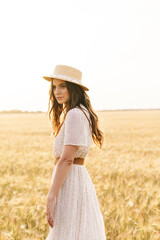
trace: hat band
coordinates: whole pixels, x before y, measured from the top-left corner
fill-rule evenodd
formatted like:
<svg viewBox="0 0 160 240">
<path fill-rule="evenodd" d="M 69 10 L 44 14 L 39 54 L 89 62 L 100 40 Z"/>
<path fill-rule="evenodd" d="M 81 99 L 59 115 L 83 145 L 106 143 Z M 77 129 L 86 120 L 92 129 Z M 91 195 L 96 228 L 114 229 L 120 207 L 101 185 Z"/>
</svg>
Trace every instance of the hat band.
<svg viewBox="0 0 160 240">
<path fill-rule="evenodd" d="M 51 75 L 51 78 L 56 78 L 64 80 L 68 80 L 72 82 L 74 82 L 78 84 L 82 84 L 81 81 L 81 80 L 74 78 L 70 76 L 63 75 L 57 74 L 58 75 L 53 74 L 55 75 Z"/>
</svg>

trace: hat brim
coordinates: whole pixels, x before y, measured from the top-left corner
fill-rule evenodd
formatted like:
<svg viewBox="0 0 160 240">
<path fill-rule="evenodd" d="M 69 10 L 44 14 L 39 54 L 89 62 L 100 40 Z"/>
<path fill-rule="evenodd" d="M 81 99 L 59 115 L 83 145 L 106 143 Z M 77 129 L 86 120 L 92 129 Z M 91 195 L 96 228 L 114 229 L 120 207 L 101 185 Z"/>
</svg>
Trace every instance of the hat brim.
<svg viewBox="0 0 160 240">
<path fill-rule="evenodd" d="M 58 79 L 70 82 L 74 83 L 81 86 L 81 88 L 82 86 L 85 91 L 89 91 L 89 89 L 83 85 L 78 83 L 78 84 L 74 82 L 68 80 L 64 78 L 64 80 L 61 76 L 61 78 L 56 77 L 54 78 Z M 43 76 L 44 79 L 48 81 L 51 81 L 54 77 Z"/>
</svg>

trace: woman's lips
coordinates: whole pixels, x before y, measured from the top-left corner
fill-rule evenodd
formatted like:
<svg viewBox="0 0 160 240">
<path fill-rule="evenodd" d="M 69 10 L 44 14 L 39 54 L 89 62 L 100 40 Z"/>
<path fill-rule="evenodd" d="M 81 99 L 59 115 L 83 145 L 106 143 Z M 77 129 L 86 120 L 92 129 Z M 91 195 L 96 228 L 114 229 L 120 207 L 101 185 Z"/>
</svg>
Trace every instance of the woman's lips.
<svg viewBox="0 0 160 240">
<path fill-rule="evenodd" d="M 63 97 L 57 97 L 58 100 L 62 98 Z"/>
</svg>

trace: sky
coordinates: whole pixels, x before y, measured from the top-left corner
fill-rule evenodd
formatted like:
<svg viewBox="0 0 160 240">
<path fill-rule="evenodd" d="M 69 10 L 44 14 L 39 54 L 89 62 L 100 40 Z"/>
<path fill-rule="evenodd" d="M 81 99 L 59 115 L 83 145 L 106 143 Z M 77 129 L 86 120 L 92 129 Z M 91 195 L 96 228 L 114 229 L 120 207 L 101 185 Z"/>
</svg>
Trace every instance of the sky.
<svg viewBox="0 0 160 240">
<path fill-rule="evenodd" d="M 151 109 L 160 108 L 160 13 L 159 15 L 160 3 L 158 0 L 114 0 L 110 1 L 106 0 L 47 0 L 43 1 L 39 0 L 29 0 L 25 1 L 19 0 L 6 0 L 0 2 L 0 62 L 1 66 L 0 71 L 1 76 L 0 81 L 0 111 L 16 109 L 24 111 L 47 111 L 49 98 L 49 82 L 43 79 L 42 76 L 51 74 L 57 64 L 69 65 L 78 69 L 82 72 L 82 83 L 89 88 L 88 95 L 89 95 L 92 107 L 96 110 L 139 109 Z"/>
</svg>

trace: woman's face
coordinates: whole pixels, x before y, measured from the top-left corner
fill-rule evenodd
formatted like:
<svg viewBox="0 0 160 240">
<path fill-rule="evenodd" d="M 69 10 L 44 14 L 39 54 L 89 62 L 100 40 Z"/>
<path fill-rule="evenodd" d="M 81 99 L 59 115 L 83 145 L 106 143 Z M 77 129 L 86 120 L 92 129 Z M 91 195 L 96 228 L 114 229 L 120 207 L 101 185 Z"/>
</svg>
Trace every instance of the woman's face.
<svg viewBox="0 0 160 240">
<path fill-rule="evenodd" d="M 66 82 L 64 80 L 56 79 L 54 77 L 53 82 L 53 93 L 56 99 L 59 104 L 65 104 L 63 105 L 67 104 L 68 101 L 70 97 L 66 84 Z"/>
</svg>

